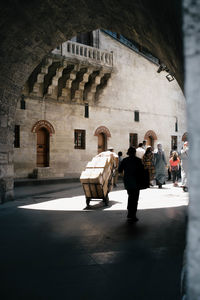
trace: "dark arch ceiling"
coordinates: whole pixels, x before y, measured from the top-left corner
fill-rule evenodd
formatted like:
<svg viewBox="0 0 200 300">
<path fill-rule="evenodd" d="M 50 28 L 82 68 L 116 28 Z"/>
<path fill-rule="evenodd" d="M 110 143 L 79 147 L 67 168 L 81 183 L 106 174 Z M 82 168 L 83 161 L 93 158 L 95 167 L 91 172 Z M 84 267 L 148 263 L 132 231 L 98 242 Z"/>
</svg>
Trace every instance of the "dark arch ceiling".
<svg viewBox="0 0 200 300">
<path fill-rule="evenodd" d="M 1 0 L 0 21 L 0 72 L 1 88 L 5 90 L 9 88 L 16 94 L 35 67 L 37 66 L 44 56 L 58 45 L 80 32 L 84 32 L 100 28 L 109 30 L 120 33 L 136 42 L 141 46 L 146 48 L 173 72 L 180 86 L 183 87 L 183 67 L 181 22 L 181 0 L 170 0 L 166 1 L 154 0 L 104 0 L 100 1 L 88 0 L 73 1 L 63 0 L 34 0 L 30 1 L 24 0 Z"/>
</svg>

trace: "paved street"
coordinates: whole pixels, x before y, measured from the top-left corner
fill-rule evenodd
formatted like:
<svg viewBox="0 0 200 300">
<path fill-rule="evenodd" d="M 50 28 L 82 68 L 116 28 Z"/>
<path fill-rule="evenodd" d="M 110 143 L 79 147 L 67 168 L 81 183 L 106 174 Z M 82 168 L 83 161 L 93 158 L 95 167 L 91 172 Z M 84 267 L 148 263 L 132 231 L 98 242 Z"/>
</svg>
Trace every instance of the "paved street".
<svg viewBox="0 0 200 300">
<path fill-rule="evenodd" d="M 58 186 L 54 185 L 49 187 L 37 186 L 28 194 L 26 189 L 16 189 L 18 200 L 0 205 L 0 245 L 1 259 L 0 278 L 1 284 L 0 299 L 26 299 L 30 299 L 105 300 L 120 299 L 131 300 L 175 300 L 180 299 L 180 276 L 182 265 L 182 258 L 185 245 L 186 217 L 188 198 L 188 193 L 184 193 L 181 188 L 174 188 L 171 183 L 167 184 L 161 189 L 153 188 L 141 191 L 138 211 L 139 223 L 132 223 L 126 219 L 127 194 L 121 182 L 109 195 L 110 200 L 108 208 L 104 206 L 100 200 L 91 201 L 91 209 L 86 209 L 85 199 L 82 188 L 79 183 L 69 183 Z"/>
</svg>

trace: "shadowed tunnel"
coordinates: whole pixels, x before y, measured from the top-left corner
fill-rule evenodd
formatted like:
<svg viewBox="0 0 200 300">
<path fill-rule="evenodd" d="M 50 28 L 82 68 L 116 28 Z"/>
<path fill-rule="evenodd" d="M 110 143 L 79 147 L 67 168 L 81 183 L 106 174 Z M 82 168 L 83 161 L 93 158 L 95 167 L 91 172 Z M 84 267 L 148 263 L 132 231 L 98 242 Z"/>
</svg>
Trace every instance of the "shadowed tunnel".
<svg viewBox="0 0 200 300">
<path fill-rule="evenodd" d="M 122 34 L 138 43 L 141 47 L 145 47 L 163 63 L 174 73 L 179 84 L 183 86 L 182 46 L 181 31 L 181 1 L 171 1 L 161 2 L 156 0 L 152 1 L 145 0 L 141 1 L 117 1 L 112 0 L 104 1 L 93 1 L 89 0 L 68 2 L 68 1 L 35 1 L 30 2 L 14 0 L 16 1 L 5 1 L 1 6 L 1 46 L 0 50 L 1 58 L 1 76 L 4 80 L 4 85 L 8 81 L 13 84 L 13 88 L 17 93 L 18 89 L 22 86 L 32 71 L 40 62 L 45 55 L 60 44 L 80 32 L 92 30 L 99 28 L 108 29 Z"/>
<path fill-rule="evenodd" d="M 133 40 L 160 60 L 160 64 L 165 65 L 176 78 L 181 88 L 183 89 L 184 83 L 183 51 L 182 30 L 182 0 L 169 0 L 164 2 L 157 0 L 142 0 L 138 1 L 122 0 L 105 0 L 99 1 L 85 0 L 81 1 L 53 0 L 34 1 L 4 0 L 1 3 L 0 20 L 0 113 L 0 203 L 12 199 L 13 199 L 13 180 L 14 176 L 13 165 L 13 132 L 15 121 L 16 104 L 24 84 L 33 70 L 49 52 L 62 43 L 74 36 L 79 32 L 85 32 L 100 28 L 110 30 L 121 34 L 128 38 Z M 195 260 L 191 267 L 195 266 L 194 278 L 199 278 L 199 270 L 197 262 L 198 261 L 198 252 Z M 194 228 L 199 236 L 199 227 L 195 224 Z M 194 243 L 195 250 L 200 247 Z M 191 1 L 186 1 L 189 7 Z M 198 293 L 199 284 L 196 289 Z M 196 217 L 195 221 L 200 219 Z M 196 14 L 193 12 L 192 16 Z"/>
<path fill-rule="evenodd" d="M 16 104 L 23 86 L 31 73 L 34 69 L 48 53 L 60 44 L 74 36 L 79 32 L 84 32 L 100 28 L 111 30 L 120 33 L 136 42 L 143 48 L 151 52 L 155 57 L 159 58 L 161 64 L 165 65 L 176 78 L 180 86 L 183 88 L 183 66 L 182 43 L 181 1 L 175 1 L 171 0 L 163 3 L 157 0 L 151 1 L 146 0 L 140 1 L 117 1 L 112 0 L 102 1 L 93 1 L 89 0 L 68 2 L 69 1 L 30 1 L 16 1 L 4 1 L 1 3 L 0 22 L 0 80 L 1 84 L 0 89 L 1 126 L 0 131 L 0 141 L 2 154 L 1 161 L 3 165 L 0 170 L 1 182 L 0 180 L 1 202 L 14 198 L 13 197 L 13 134 Z"/>
</svg>

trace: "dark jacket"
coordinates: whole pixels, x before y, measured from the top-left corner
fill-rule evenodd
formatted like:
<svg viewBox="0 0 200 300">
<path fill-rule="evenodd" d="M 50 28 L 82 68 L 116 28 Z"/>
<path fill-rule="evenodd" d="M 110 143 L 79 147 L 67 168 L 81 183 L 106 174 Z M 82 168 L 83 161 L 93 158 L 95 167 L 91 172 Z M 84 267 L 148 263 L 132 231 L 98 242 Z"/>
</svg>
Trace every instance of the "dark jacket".
<svg viewBox="0 0 200 300">
<path fill-rule="evenodd" d="M 141 160 L 137 157 L 133 156 L 129 156 L 129 157 L 124 158 L 119 167 L 118 171 L 121 173 L 124 171 L 124 183 L 125 189 L 129 190 L 134 189 L 141 189 L 149 187 L 147 186 L 144 187 L 144 177 L 145 172 L 144 167 Z"/>
</svg>

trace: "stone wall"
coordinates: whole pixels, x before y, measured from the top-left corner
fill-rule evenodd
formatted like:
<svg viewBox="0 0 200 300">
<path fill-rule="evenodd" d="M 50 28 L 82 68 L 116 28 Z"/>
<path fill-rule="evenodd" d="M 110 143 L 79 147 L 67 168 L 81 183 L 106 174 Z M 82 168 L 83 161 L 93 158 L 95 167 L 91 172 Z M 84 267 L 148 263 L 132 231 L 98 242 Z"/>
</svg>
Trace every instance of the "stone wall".
<svg viewBox="0 0 200 300">
<path fill-rule="evenodd" d="M 183 134 L 187 131 L 185 113 L 185 99 L 180 88 L 175 80 L 169 83 L 166 78 L 167 72 L 157 73 L 158 66 L 148 60 L 104 33 L 99 31 L 100 37 L 100 49 L 104 49 L 108 51 L 113 51 L 114 60 L 113 71 L 109 80 L 99 96 L 98 100 L 93 100 L 85 101 L 89 103 L 89 119 L 84 117 L 84 100 L 78 102 L 63 102 L 50 98 L 34 97 L 30 95 L 26 97 L 26 110 L 20 109 L 20 102 L 18 105 L 15 123 L 20 126 L 21 134 L 21 147 L 15 149 L 15 177 L 26 177 L 33 172 L 36 167 L 36 133 L 31 132 L 32 128 L 37 121 L 46 119 L 55 128 L 55 134 L 50 135 L 50 168 L 45 172 L 41 173 L 41 175 L 53 177 L 74 176 L 78 177 L 85 166 L 90 159 L 97 154 L 97 136 L 94 135 L 96 129 L 101 126 L 105 126 L 111 133 L 111 137 L 108 137 L 108 146 L 112 145 L 116 152 L 122 151 L 125 157 L 129 144 L 129 133 L 138 133 L 138 142 L 143 142 L 146 132 L 150 130 L 154 131 L 158 139 L 155 143 L 160 142 L 163 144 L 167 157 L 171 149 L 171 135 L 178 136 L 179 151 L 182 145 L 181 139 Z M 82 129 L 86 130 L 86 150 L 74 149 L 74 129 Z M 140 122 L 134 122 L 134 110 L 140 111 Z M 178 119 L 179 131 L 175 133 L 175 124 L 176 118 Z"/>
<path fill-rule="evenodd" d="M 184 0 L 184 29 L 183 27 L 184 35 L 185 62 L 186 80 L 185 89 L 187 101 L 188 125 L 189 129 L 190 157 L 190 161 L 189 165 L 190 169 L 189 184 L 190 199 L 189 208 L 189 223 L 187 235 L 187 294 L 188 292 L 187 299 L 193 300 L 194 299 L 200 299 L 200 286 L 199 282 L 200 274 L 200 201 L 199 191 L 200 171 L 198 160 L 200 144 L 200 124 L 199 120 L 200 116 L 200 106 L 199 102 L 200 88 L 199 81 L 200 83 L 200 55 L 199 51 L 200 43 L 200 2 L 196 1 Z"/>
<path fill-rule="evenodd" d="M 0 16 L 1 21 L 0 26 L 1 30 L 0 61 L 0 98 L 1 124 L 5 124 L 5 118 L 11 120 L 7 128 L 8 136 L 12 136 L 14 128 L 14 115 L 10 113 L 20 95 L 20 91 L 32 71 L 49 52 L 68 39 L 76 35 L 77 32 L 84 32 L 100 28 L 106 28 L 122 34 L 133 39 L 141 45 L 147 48 L 176 74 L 176 78 L 182 87 L 183 85 L 182 43 L 181 26 L 181 0 L 164 2 L 165 9 L 163 9 L 163 3 L 159 2 L 140 1 L 140 3 L 121 0 L 117 2 L 112 0 L 98 2 L 92 6 L 90 0 L 85 0 L 81 2 L 77 0 L 72 2 L 60 0 L 56 1 L 50 0 L 45 0 L 42 2 L 37 0 L 33 2 L 16 0 L 12 3 L 8 1 L 1 4 Z M 10 169 L 12 165 L 13 147 L 12 138 L 5 143 L 4 137 L 5 127 L 1 125 L 0 145 L 5 145 L 0 148 L 1 153 L 5 154 L 10 157 L 7 163 L 4 161 L 1 167 L 1 196 L 2 202 L 10 198 L 10 188 L 13 184 L 8 183 L 13 180 Z"/>
</svg>

